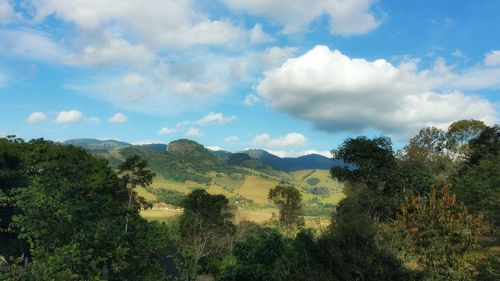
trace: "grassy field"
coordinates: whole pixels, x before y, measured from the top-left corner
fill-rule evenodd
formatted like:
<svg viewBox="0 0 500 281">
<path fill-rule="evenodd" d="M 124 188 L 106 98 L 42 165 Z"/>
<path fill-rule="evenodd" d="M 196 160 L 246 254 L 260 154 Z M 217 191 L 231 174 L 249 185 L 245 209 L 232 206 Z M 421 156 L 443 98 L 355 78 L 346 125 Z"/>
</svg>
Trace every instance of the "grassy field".
<svg viewBox="0 0 500 281">
<path fill-rule="evenodd" d="M 153 192 L 149 192 L 143 188 L 137 188 L 138 194 L 153 203 L 157 198 L 153 193 L 155 189 L 165 189 L 178 191 L 186 194 L 197 188 L 201 188 L 205 189 L 212 194 L 222 194 L 229 198 L 239 198 L 243 197 L 254 202 L 249 207 L 239 208 L 235 215 L 235 221 L 249 220 L 259 223 L 265 222 L 271 218 L 273 213 L 277 213 L 277 211 L 267 197 L 269 190 L 280 183 L 280 178 L 254 171 L 245 175 L 239 174 L 228 175 L 223 173 L 211 173 L 212 180 L 210 184 L 205 185 L 192 182 L 176 182 L 165 179 L 160 176 L 156 177 L 151 185 Z M 322 203 L 336 204 L 345 196 L 342 190 L 342 185 L 329 177 L 329 171 L 325 170 L 305 170 L 286 174 L 286 181 L 299 189 L 303 197 L 303 201 L 314 199 Z M 145 210 L 140 213 L 149 220 L 167 221 L 180 213 L 170 210 Z M 309 192 L 313 187 L 320 187 L 329 193 L 320 195 Z M 316 218 L 308 218 L 312 220 Z"/>
</svg>

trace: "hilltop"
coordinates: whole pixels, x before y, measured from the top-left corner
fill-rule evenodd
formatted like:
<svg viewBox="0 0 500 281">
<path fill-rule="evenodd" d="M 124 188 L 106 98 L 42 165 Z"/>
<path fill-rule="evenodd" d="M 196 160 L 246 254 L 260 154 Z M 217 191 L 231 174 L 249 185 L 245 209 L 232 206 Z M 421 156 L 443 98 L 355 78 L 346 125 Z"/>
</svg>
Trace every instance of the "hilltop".
<svg viewBox="0 0 500 281">
<path fill-rule="evenodd" d="M 282 158 L 263 150 L 250 150 L 234 153 L 223 151 L 213 151 L 192 140 L 184 139 L 173 141 L 169 144 L 125 145 L 118 146 L 114 149 L 103 149 L 102 141 L 87 139 L 83 142 L 78 140 L 70 140 L 63 143 L 80 146 L 86 149 L 94 156 L 107 159 L 112 167 L 116 168 L 127 157 L 135 154 L 148 161 L 149 168 L 155 172 L 156 176 L 152 185 L 148 190 L 139 189 L 140 194 L 148 200 L 154 202 L 165 200 L 165 191 L 171 196 L 176 196 L 188 193 L 195 188 L 203 188 L 213 194 L 223 194 L 240 207 L 263 210 L 272 206 L 267 198 L 269 189 L 279 184 L 290 184 L 299 188 L 308 207 L 308 211 L 317 214 L 327 214 L 338 200 L 343 197 L 342 186 L 330 178 L 328 169 L 335 165 L 341 165 L 341 162 L 330 159 L 320 155 L 311 154 L 295 158 Z M 115 143 L 111 140 L 106 142 Z"/>
<path fill-rule="evenodd" d="M 131 146 L 131 144 L 129 143 L 124 142 L 115 140 L 101 140 L 89 138 L 84 138 L 80 139 L 74 139 L 68 140 L 63 142 L 63 144 L 72 145 L 78 146 L 89 150 L 102 150 L 109 151 L 123 148 Z"/>
</svg>

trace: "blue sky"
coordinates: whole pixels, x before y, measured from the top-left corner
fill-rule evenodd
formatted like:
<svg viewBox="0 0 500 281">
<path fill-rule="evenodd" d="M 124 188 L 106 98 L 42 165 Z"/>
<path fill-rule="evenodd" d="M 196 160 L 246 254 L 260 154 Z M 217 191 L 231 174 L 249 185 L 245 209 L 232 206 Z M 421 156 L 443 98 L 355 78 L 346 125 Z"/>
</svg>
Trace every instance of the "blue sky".
<svg viewBox="0 0 500 281">
<path fill-rule="evenodd" d="M 168 0 L 0 0 L 0 135 L 15 134 L 26 139 L 41 137 L 58 141 L 86 137 L 123 140 L 134 143 L 167 142 L 181 138 L 190 138 L 207 146 L 236 151 L 252 147 L 264 148 L 282 156 L 293 156 L 314 152 L 327 154 L 347 137 L 389 135 L 399 147 L 424 126 L 446 127 L 455 120 L 475 118 L 492 125 L 498 122 L 500 82 L 500 2 L 495 0 L 472 1 L 424 0 L 397 1 L 373 0 L 214 0 L 210 1 Z"/>
</svg>

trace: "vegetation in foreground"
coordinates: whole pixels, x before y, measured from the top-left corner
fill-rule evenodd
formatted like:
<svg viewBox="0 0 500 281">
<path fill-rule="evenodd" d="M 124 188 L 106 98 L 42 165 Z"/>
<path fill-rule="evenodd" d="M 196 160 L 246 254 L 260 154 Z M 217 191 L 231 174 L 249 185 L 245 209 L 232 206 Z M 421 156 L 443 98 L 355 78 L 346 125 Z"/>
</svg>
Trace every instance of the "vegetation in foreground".
<svg viewBox="0 0 500 281">
<path fill-rule="evenodd" d="M 479 121 L 465 120 L 453 123 L 446 133 L 436 128 L 423 128 L 402 151 L 393 152 L 390 139 L 383 137 L 371 139 L 364 137 L 348 139 L 333 152 L 350 165 L 332 168 L 330 176 L 344 183 L 347 195 L 332 214 L 329 226 L 308 227 L 304 222 L 301 211 L 305 201 L 301 191 L 292 185 L 278 184 L 263 195 L 278 207 L 279 216 L 263 224 L 246 221 L 234 222 L 234 206 L 226 196 L 196 189 L 181 197 L 174 193 L 161 194 L 178 202 L 183 208 L 182 214 L 168 223 L 148 222 L 138 212 L 150 204 L 136 193 L 141 188 L 149 188 L 153 176 L 146 166 L 146 162 L 133 155 L 126 157 L 117 171 L 110 168 L 105 160 L 95 158 L 82 149 L 40 140 L 26 142 L 12 137 L 0 140 L 0 280 L 200 280 L 200 274 L 218 280 L 499 280 L 498 221 L 500 192 L 499 185 L 500 126 L 487 127 Z"/>
</svg>

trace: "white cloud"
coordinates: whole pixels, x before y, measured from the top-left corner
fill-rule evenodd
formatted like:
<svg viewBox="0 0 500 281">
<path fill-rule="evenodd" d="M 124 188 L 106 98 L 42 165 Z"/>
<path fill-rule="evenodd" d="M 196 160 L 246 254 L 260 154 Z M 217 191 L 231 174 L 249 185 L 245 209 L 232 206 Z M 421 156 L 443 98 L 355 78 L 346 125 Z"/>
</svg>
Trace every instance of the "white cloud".
<svg viewBox="0 0 500 281">
<path fill-rule="evenodd" d="M 176 130 L 172 128 L 171 128 L 164 127 L 160 129 L 157 134 L 160 135 L 167 135 L 172 134 L 176 132 Z"/>
<path fill-rule="evenodd" d="M 284 48 L 276 47 L 272 47 L 267 49 L 263 52 L 263 53 L 259 55 L 258 60 L 263 64 L 264 68 L 270 68 L 279 66 L 287 60 L 291 55 L 297 51 L 297 48 L 291 47 L 282 47 Z"/>
<path fill-rule="evenodd" d="M 486 86 L 485 82 L 474 85 L 477 81 L 471 73 L 477 74 L 477 70 L 469 70 L 459 74 L 454 74 L 442 63 L 438 62 L 433 69 L 417 72 L 415 62 L 406 62 L 397 67 L 382 59 L 371 61 L 363 59 L 352 59 L 344 55 L 337 50 L 331 52 L 326 46 L 317 46 L 304 55 L 287 60 L 282 66 L 269 71 L 257 87 L 259 94 L 269 100 L 272 107 L 296 117 L 312 122 L 316 128 L 330 132 L 345 131 L 358 131 L 371 128 L 387 133 L 412 133 L 423 126 L 435 124 L 448 124 L 456 120 L 473 118 L 492 123 L 496 121 L 496 109 L 488 101 L 451 90 L 441 93 L 435 92 L 433 88 L 457 86 L 458 81 L 462 81 L 462 86 L 477 87 Z M 500 77 L 485 81 L 491 83 L 500 83 Z M 471 79 L 468 83 L 467 78 Z"/>
<path fill-rule="evenodd" d="M 270 140 L 267 145 L 269 147 L 284 147 L 302 145 L 308 142 L 307 141 L 307 140 L 304 135 L 303 135 L 299 133 L 290 133 L 286 135 L 286 136 Z"/>
<path fill-rule="evenodd" d="M 100 119 L 97 117 L 91 117 L 86 119 L 88 123 L 93 124 L 98 124 L 100 123 Z"/>
<path fill-rule="evenodd" d="M 224 142 L 227 143 L 235 143 L 239 141 L 239 137 L 235 136 L 231 136 L 224 138 Z"/>
<path fill-rule="evenodd" d="M 274 41 L 274 39 L 269 35 L 264 32 L 261 24 L 256 24 L 250 31 L 250 42 L 255 44 L 262 43 L 266 43 Z"/>
<path fill-rule="evenodd" d="M 266 133 L 263 134 L 257 135 L 252 142 L 253 144 L 258 145 L 264 144 L 270 141 L 270 136 Z"/>
<path fill-rule="evenodd" d="M 49 34 L 33 30 L 25 29 L 19 29 L 17 30 L 6 30 L 0 31 L 0 50 L 2 53 L 6 53 L 17 57 L 30 59 L 59 62 L 65 55 L 66 51 L 53 41 Z"/>
<path fill-rule="evenodd" d="M 78 53 L 71 54 L 65 58 L 65 62 L 69 64 L 80 65 L 100 65 L 121 64 L 125 62 L 138 64 L 146 64 L 152 62 L 155 57 L 155 53 L 142 44 L 132 45 L 120 38 L 110 38 L 104 45 L 95 45 L 91 44 L 87 45 Z"/>
<path fill-rule="evenodd" d="M 307 140 L 305 136 L 299 133 L 289 133 L 285 136 L 273 139 L 266 133 L 255 136 L 252 142 L 255 145 L 261 145 L 272 148 L 275 147 L 285 147 L 303 145 L 307 143 Z"/>
<path fill-rule="evenodd" d="M 127 121 L 128 120 L 127 116 L 122 113 L 115 113 L 108 121 L 111 123 L 123 123 Z"/>
<path fill-rule="evenodd" d="M 210 95 L 214 94 L 218 92 L 222 92 L 227 91 L 226 86 L 223 82 L 219 81 L 200 82 L 192 81 L 184 81 L 176 84 L 173 88 L 174 93 L 189 95 Z"/>
<path fill-rule="evenodd" d="M 500 50 L 493 50 L 485 55 L 484 64 L 488 66 L 496 66 L 500 65 Z"/>
<path fill-rule="evenodd" d="M 183 120 L 185 121 L 178 122 L 176 125 L 177 128 L 179 128 L 187 126 L 191 124 L 191 121 L 187 120 Z"/>
<path fill-rule="evenodd" d="M 93 35 L 112 30 L 117 30 L 132 35 L 131 37 L 140 38 L 149 44 L 162 47 L 172 47 L 179 48 L 199 44 L 213 45 L 233 43 L 239 40 L 244 34 L 240 27 L 234 25 L 230 22 L 225 20 L 211 20 L 204 14 L 197 11 L 192 5 L 192 1 L 186 0 L 167 1 L 163 0 L 151 0 L 145 1 L 123 0 L 91 1 L 81 0 L 39 0 L 33 2 L 36 12 L 35 20 L 41 21 L 51 15 L 65 21 L 73 23 L 85 33 Z"/>
<path fill-rule="evenodd" d="M 466 57 L 466 56 L 463 51 L 462 51 L 459 49 L 454 49 L 456 50 L 452 53 L 452 57 L 453 56 L 457 58 L 460 58 L 465 59 Z"/>
<path fill-rule="evenodd" d="M 247 12 L 251 14 L 268 17 L 284 25 L 283 32 L 288 33 L 298 32 L 307 29 L 308 25 L 315 19 L 326 14 L 330 16 L 330 30 L 332 34 L 346 35 L 363 34 L 377 27 L 381 23 L 372 14 L 370 9 L 376 0 L 319 0 L 315 1 L 305 0 L 297 0 L 293 1 L 283 0 L 276 0 L 272 1 L 266 0 L 223 0 L 231 9 Z"/>
<path fill-rule="evenodd" d="M 115 107 L 125 110 L 160 116 L 171 116 L 186 112 L 201 111 L 218 102 L 226 93 L 235 81 L 233 67 L 240 57 L 230 57 L 220 54 L 191 49 L 177 53 L 176 57 L 167 63 L 166 60 L 157 60 L 154 65 L 143 68 L 136 68 L 132 71 L 108 71 L 103 75 L 98 74 L 90 78 L 69 81 L 66 85 L 67 89 L 79 92 L 83 95 L 110 103 Z"/>
<path fill-rule="evenodd" d="M 41 112 L 34 112 L 30 114 L 27 120 L 27 121 L 29 124 L 33 124 L 41 122 L 47 119 L 47 115 L 45 113 Z"/>
<path fill-rule="evenodd" d="M 196 128 L 191 128 L 186 132 L 186 136 L 189 137 L 198 137 L 202 136 L 202 134 L 200 130 Z"/>
<path fill-rule="evenodd" d="M 157 140 L 146 139 L 144 140 L 139 140 L 132 143 L 134 145 L 140 145 L 157 144 L 165 144 L 161 141 Z"/>
<path fill-rule="evenodd" d="M 310 150 L 266 150 L 270 153 L 274 155 L 278 156 L 282 158 L 287 157 L 298 157 L 311 154 L 316 154 L 324 156 L 328 158 L 331 158 L 332 156 L 330 151 L 323 151 L 312 149 L 308 149 Z"/>
<path fill-rule="evenodd" d="M 77 122 L 83 119 L 83 115 L 80 111 L 76 110 L 73 110 L 69 111 L 60 111 L 54 123 L 61 124 L 73 122 Z"/>
<path fill-rule="evenodd" d="M 260 102 L 262 100 L 258 97 L 254 95 L 250 94 L 245 97 L 244 102 L 245 105 L 252 106 Z"/>
<path fill-rule="evenodd" d="M 213 151 L 219 151 L 224 150 L 222 147 L 218 146 L 207 146 L 206 148 Z"/>
<path fill-rule="evenodd" d="M 13 22 L 17 17 L 17 16 L 13 8 L 10 4 L 8 0 L 0 0 L 0 25 L 7 24 Z"/>
<path fill-rule="evenodd" d="M 229 122 L 233 121 L 237 119 L 237 117 L 232 115 L 230 116 L 226 116 L 221 113 L 215 113 L 211 112 L 198 120 L 192 123 L 198 125 L 203 126 L 209 124 L 216 124 L 223 125 Z"/>
</svg>

